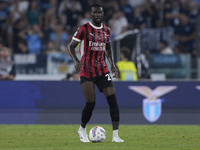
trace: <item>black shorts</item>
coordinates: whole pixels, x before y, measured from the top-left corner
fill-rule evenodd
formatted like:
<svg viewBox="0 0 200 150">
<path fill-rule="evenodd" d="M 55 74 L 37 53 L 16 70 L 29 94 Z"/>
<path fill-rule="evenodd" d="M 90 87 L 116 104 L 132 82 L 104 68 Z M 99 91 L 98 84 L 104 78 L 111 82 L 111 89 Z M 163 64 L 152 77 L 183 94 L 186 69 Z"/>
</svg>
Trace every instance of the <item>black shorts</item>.
<svg viewBox="0 0 200 150">
<path fill-rule="evenodd" d="M 88 81 L 92 82 L 96 84 L 100 92 L 102 92 L 103 89 L 109 87 L 114 87 L 114 85 L 112 81 L 112 76 L 111 78 L 110 74 L 106 74 L 100 77 L 89 78 L 83 77 L 81 75 L 80 80 L 81 84 Z"/>
</svg>

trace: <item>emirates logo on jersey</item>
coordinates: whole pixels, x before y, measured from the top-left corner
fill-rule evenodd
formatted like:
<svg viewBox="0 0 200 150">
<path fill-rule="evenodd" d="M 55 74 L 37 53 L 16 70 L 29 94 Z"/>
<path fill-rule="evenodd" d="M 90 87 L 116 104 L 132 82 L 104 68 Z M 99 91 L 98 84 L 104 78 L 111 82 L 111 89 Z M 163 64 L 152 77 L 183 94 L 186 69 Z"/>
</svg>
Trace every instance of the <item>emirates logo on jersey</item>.
<svg viewBox="0 0 200 150">
<path fill-rule="evenodd" d="M 89 45 L 91 48 L 91 50 L 100 51 L 104 51 L 105 49 L 105 47 L 106 43 L 100 42 L 95 42 L 89 41 Z"/>
</svg>

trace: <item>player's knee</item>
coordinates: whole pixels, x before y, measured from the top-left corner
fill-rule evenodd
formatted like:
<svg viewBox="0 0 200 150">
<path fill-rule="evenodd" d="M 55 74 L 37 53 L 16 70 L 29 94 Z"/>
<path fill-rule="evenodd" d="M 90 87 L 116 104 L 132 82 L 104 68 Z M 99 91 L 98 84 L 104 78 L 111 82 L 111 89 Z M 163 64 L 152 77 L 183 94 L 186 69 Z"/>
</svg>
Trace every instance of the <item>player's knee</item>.
<svg viewBox="0 0 200 150">
<path fill-rule="evenodd" d="M 107 98 L 110 96 L 115 95 L 115 88 L 113 87 L 109 87 L 107 88 L 106 88 L 102 90 L 104 94 Z"/>
<path fill-rule="evenodd" d="M 95 103 L 96 99 L 95 101 L 95 98 L 85 98 L 86 105 L 88 103 Z"/>
</svg>

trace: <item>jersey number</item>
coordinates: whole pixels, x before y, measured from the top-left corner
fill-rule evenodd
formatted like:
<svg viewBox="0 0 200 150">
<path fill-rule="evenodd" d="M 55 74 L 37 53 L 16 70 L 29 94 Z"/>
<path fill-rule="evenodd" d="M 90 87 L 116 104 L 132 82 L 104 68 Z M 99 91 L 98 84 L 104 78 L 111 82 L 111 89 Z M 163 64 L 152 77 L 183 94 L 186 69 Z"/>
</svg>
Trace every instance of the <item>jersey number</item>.
<svg viewBox="0 0 200 150">
<path fill-rule="evenodd" d="M 110 75 L 108 74 L 106 74 L 105 77 L 107 77 L 108 81 L 111 81 L 112 79 Z"/>
</svg>

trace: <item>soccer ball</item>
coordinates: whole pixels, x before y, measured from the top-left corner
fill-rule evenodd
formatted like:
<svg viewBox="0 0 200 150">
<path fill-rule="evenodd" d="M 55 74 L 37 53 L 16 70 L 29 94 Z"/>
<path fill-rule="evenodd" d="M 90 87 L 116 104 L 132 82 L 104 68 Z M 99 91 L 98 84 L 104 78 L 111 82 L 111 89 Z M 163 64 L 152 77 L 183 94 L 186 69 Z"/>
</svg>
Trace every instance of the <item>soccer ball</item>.
<svg viewBox="0 0 200 150">
<path fill-rule="evenodd" d="M 89 135 L 89 139 L 94 143 L 98 143 L 103 142 L 106 138 L 106 131 L 101 127 L 99 126 L 95 126 L 97 127 L 94 127 L 90 130 Z"/>
</svg>

